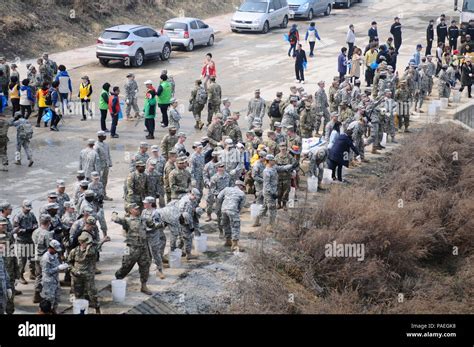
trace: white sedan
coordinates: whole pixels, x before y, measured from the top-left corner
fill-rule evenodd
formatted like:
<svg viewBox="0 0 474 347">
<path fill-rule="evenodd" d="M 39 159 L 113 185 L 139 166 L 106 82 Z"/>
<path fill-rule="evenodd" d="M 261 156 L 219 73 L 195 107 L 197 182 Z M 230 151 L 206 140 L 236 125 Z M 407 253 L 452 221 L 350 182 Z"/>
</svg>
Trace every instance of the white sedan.
<svg viewBox="0 0 474 347">
<path fill-rule="evenodd" d="M 167 21 L 162 29 L 162 33 L 167 35 L 171 39 L 172 46 L 183 47 L 188 51 L 192 51 L 195 46 L 202 45 L 213 46 L 215 37 L 214 30 L 200 19 L 183 17 L 181 18 L 174 18 Z"/>
</svg>

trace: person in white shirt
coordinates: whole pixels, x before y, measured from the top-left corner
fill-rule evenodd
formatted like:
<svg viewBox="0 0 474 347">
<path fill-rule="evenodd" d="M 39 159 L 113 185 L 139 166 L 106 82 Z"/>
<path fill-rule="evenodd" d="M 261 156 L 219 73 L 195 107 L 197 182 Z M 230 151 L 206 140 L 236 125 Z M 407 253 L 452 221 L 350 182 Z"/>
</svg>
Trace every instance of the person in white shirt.
<svg viewBox="0 0 474 347">
<path fill-rule="evenodd" d="M 350 24 L 347 34 L 346 38 L 346 42 L 348 45 L 348 60 L 351 60 L 353 52 L 355 41 L 356 40 L 354 26 L 353 24 Z"/>
</svg>

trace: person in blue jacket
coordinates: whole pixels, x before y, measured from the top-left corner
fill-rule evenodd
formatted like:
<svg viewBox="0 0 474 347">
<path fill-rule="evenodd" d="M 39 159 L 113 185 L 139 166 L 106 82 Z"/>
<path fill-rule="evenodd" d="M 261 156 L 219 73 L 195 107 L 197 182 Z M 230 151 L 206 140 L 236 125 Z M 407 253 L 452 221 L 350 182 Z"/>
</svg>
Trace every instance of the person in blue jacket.
<svg viewBox="0 0 474 347">
<path fill-rule="evenodd" d="M 309 27 L 307 30 L 305 37 L 305 41 L 309 42 L 310 48 L 310 52 L 309 57 L 314 57 L 314 50 L 316 39 L 320 41 L 321 41 L 320 37 L 317 30 L 315 26 L 315 22 L 311 22 Z"/>
<path fill-rule="evenodd" d="M 62 104 L 62 115 L 65 115 L 65 111 L 69 105 L 69 101 L 72 97 L 72 84 L 71 79 L 64 65 L 59 65 L 58 69 L 58 73 L 55 79 L 59 84 L 58 91 L 61 98 Z"/>
<path fill-rule="evenodd" d="M 352 129 L 348 129 L 345 133 L 341 133 L 336 139 L 333 146 L 329 151 L 328 164 L 328 168 L 332 170 L 332 176 L 333 180 L 336 180 L 336 170 L 337 172 L 337 180 L 342 182 L 342 167 L 344 166 L 349 167 L 349 155 L 351 148 L 358 158 L 359 156 L 360 158 L 358 149 L 354 145 L 352 139 Z"/>
</svg>

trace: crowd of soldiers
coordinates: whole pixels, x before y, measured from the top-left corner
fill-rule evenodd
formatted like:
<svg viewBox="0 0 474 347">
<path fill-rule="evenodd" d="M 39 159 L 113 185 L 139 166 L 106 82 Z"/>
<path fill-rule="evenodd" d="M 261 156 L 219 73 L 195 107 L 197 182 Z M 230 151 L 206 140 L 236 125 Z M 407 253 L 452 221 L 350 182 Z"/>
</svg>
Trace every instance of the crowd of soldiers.
<svg viewBox="0 0 474 347">
<path fill-rule="evenodd" d="M 291 86 L 288 93 L 278 92 L 270 103 L 262 98 L 260 89 L 256 89 L 248 104 L 245 117 L 247 131 L 241 131 L 240 112 L 231 111 L 231 100 L 222 97 L 222 89 L 213 75 L 205 86 L 202 80 L 197 80 L 192 90 L 188 110 L 194 116 L 196 133 L 205 127 L 200 115 L 207 106 L 207 132 L 199 141 L 187 144 L 187 134 L 179 130 L 179 122 L 173 122 L 176 105 L 172 108 L 166 135 L 161 140 L 160 145 L 141 142 L 137 151 L 130 157 L 129 170 L 123 186 L 124 214 L 113 212 L 110 221 L 121 226 L 125 234 L 126 251 L 115 277 L 120 280 L 127 276 L 136 263 L 139 268 L 142 293 L 152 295 L 147 283 L 152 262 L 156 265 L 156 278 L 164 279 L 170 256 L 165 253 L 167 238 L 165 231 L 169 231 L 169 251 L 181 249 L 186 261 L 198 258 L 193 252 L 193 237 L 201 235 L 201 217 L 206 214 L 205 223 L 215 223 L 224 246 L 234 252 L 245 251 L 240 243 L 241 215 L 247 196 L 253 196 L 253 203 L 261 206 L 252 226 L 260 227 L 264 217 L 269 216 L 266 231 L 275 231 L 278 210 L 288 210 L 291 190 L 298 188 L 301 173 L 317 178 L 318 190 L 323 191 L 324 168 L 332 163 L 334 142 L 341 133 L 347 135 L 353 145 L 348 157 L 349 165 L 357 166 L 366 161 L 364 148 L 371 145 L 371 154 L 378 154 L 385 148 L 382 144 L 383 133 L 395 144 L 398 132 L 410 132 L 410 114 L 421 112 L 424 100 L 431 94 L 437 77 L 439 97 L 449 97 L 457 78 L 453 65 L 441 64 L 430 55 L 412 59 L 403 71 L 398 71 L 379 53 L 369 88 L 362 88 L 360 79 L 334 77 L 327 89 L 325 81 L 319 81 L 313 94 L 302 87 Z M 0 205 L 0 248 L 16 245 L 17 257 L 0 257 L 0 312 L 13 313 L 15 295 L 22 295 L 14 286 L 17 280 L 24 284 L 34 280 L 34 303 L 48 303 L 52 312 L 58 309 L 60 286 L 69 286 L 74 298 L 88 298 L 91 306 L 99 313 L 100 309 L 95 282 L 102 245 L 110 240 L 103 202 L 112 200 L 107 194 L 108 175 L 113 163 L 107 141 L 108 130 L 97 131 L 97 139 L 89 139 L 85 148 L 80 152 L 77 179 L 70 196 L 65 192 L 66 186 L 63 180 L 56 181 L 56 190 L 47 193 L 47 203 L 41 207 L 38 219 L 32 211 L 32 201 L 24 200 L 19 212 L 11 218 L 12 206 L 7 202 Z M 3 139 L 10 125 L 17 127 L 17 150 L 25 149 L 30 166 L 34 163 L 28 144 L 32 135 L 21 113 L 15 113 L 12 120 L 0 119 L 0 147 L 7 144 Z M 126 88 L 126 118 L 132 118 L 131 111 L 139 118 L 137 99 L 138 86 L 133 75 L 129 73 Z M 315 148 L 303 150 L 304 139 L 317 138 L 319 145 Z M 377 51 L 378 45 L 372 41 L 367 48 Z M 151 81 L 146 81 L 148 96 L 152 88 Z M 64 280 L 59 280 L 60 271 L 65 271 Z M 153 132 L 149 131 L 147 139 L 154 140 Z M 263 122 L 269 122 L 269 128 L 264 131 Z M 29 277 L 25 275 L 27 262 L 29 266 Z M 17 164 L 21 164 L 21 157 L 17 155 Z M 333 169 L 332 180 L 341 179 L 336 177 Z"/>
</svg>

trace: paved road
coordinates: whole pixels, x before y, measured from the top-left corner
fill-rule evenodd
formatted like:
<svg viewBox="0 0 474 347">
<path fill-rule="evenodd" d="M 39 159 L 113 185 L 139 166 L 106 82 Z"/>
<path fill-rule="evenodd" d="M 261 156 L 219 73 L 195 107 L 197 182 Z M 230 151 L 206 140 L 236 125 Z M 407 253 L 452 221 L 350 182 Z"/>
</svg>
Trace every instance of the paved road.
<svg viewBox="0 0 474 347">
<path fill-rule="evenodd" d="M 204 56 L 209 50 L 215 56 L 218 72 L 218 80 L 226 97 L 230 97 L 233 103 L 231 110 L 245 112 L 247 103 L 255 88 L 260 88 L 264 99 L 270 102 L 278 90 L 287 94 L 290 86 L 294 84 L 294 69 L 293 60 L 287 56 L 287 45 L 282 38 L 286 30 L 274 29 L 268 35 L 254 34 L 235 34 L 227 31 L 225 23 L 230 16 L 226 15 L 207 21 L 223 28 L 213 48 L 199 48 L 192 52 L 174 51 L 169 62 L 152 62 L 139 69 L 114 66 L 105 69 L 95 61 L 89 63 L 90 52 L 60 54 L 71 60 L 57 62 L 77 67 L 70 71 L 76 94 L 81 75 L 88 74 L 95 89 L 93 100 L 97 99 L 102 84 L 106 82 L 123 87 L 128 72 L 134 72 L 139 83 L 140 91 L 144 92 L 143 81 L 149 79 L 158 82 L 161 70 L 166 68 L 175 79 L 177 97 L 182 103 L 184 119 L 181 123 L 182 130 L 189 134 L 188 147 L 206 133 L 194 131 L 192 115 L 187 112 L 187 100 L 194 81 L 199 75 Z M 358 37 L 357 45 L 364 47 L 367 41 L 366 34 L 372 20 L 379 22 L 379 35 L 385 41 L 394 16 L 398 15 L 402 19 L 404 40 L 398 61 L 399 68 L 405 66 L 417 43 L 425 44 L 425 28 L 429 18 L 435 18 L 441 13 L 453 15 L 450 4 L 445 0 L 430 1 L 428 4 L 421 0 L 404 1 L 381 1 L 359 4 L 348 10 L 336 10 L 328 17 L 319 17 L 315 19 L 322 41 L 316 45 L 316 57 L 310 60 L 306 74 L 307 82 L 304 87 L 309 92 L 314 93 L 317 81 L 323 79 L 329 82 L 337 73 L 337 55 L 344 44 L 348 24 L 354 23 Z M 17 206 L 26 198 L 33 199 L 35 212 L 44 202 L 46 192 L 55 188 L 56 179 L 63 178 L 69 185 L 68 192 L 70 192 L 78 165 L 79 152 L 85 145 L 88 138 L 94 137 L 99 127 L 99 119 L 80 122 L 80 115 L 67 116 L 58 134 L 43 128 L 36 129 L 33 143 L 35 164 L 32 168 L 11 166 L 8 173 L 0 173 L 1 200 L 7 200 Z M 127 172 L 128 165 L 125 159 L 130 152 L 135 152 L 139 142 L 145 140 L 142 124 L 135 128 L 133 123 L 122 121 L 117 128 L 121 139 L 110 141 L 114 166 L 110 174 L 109 193 L 114 200 L 106 203 L 106 216 L 109 217 L 112 209 L 123 210 L 122 196 L 122 184 Z M 103 259 L 111 273 L 118 265 L 123 240 L 119 227 L 111 226 L 110 233 L 114 241 L 104 247 L 105 253 Z M 151 144 L 159 144 L 166 131 L 160 128 Z M 15 149 L 13 140 L 8 148 L 12 163 Z M 296 21 L 303 33 L 308 23 L 304 21 Z M 245 128 L 246 120 L 241 118 L 240 125 Z M 10 138 L 15 139 L 14 132 L 11 129 Z M 31 288 L 24 288 L 30 294 Z"/>
</svg>

